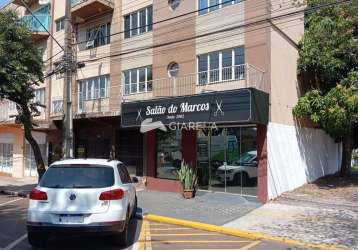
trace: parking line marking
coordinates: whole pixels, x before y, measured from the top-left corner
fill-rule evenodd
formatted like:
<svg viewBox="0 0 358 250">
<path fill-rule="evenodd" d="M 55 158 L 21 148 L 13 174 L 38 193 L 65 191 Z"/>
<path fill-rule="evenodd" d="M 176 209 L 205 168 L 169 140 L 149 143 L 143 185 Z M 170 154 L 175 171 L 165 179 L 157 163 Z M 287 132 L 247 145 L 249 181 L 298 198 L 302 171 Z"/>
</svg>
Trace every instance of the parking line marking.
<svg viewBox="0 0 358 250">
<path fill-rule="evenodd" d="M 146 228 L 145 228 L 147 223 L 149 222 L 145 221 L 142 221 L 142 225 L 140 233 L 138 240 L 135 245 L 134 245 L 132 249 L 135 250 L 139 249 L 140 250 L 144 250 L 145 248 L 145 232 Z"/>
<path fill-rule="evenodd" d="M 8 204 L 13 203 L 20 200 L 25 199 L 23 198 L 19 198 L 17 199 L 8 201 L 0 204 L 0 206 L 3 206 Z"/>
<path fill-rule="evenodd" d="M 239 249 L 240 250 L 248 250 L 256 246 L 262 242 L 260 241 L 255 241 Z"/>
<path fill-rule="evenodd" d="M 205 243 L 248 243 L 252 241 L 238 240 L 156 240 L 151 242 L 152 243 L 164 243 L 168 244 L 173 243 L 200 243 L 198 244 Z"/>
<path fill-rule="evenodd" d="M 10 250 L 20 243 L 22 241 L 27 237 L 27 234 L 25 234 L 13 242 L 11 243 L 2 250 Z"/>
<path fill-rule="evenodd" d="M 178 228 L 151 228 L 151 231 L 167 231 L 174 230 L 172 231 L 177 230 L 197 230 L 192 228 L 186 228 L 180 227 Z"/>
<path fill-rule="evenodd" d="M 187 233 L 189 234 L 150 234 L 150 236 L 216 236 L 220 234 L 208 233 L 191 233 L 193 234 Z"/>
</svg>

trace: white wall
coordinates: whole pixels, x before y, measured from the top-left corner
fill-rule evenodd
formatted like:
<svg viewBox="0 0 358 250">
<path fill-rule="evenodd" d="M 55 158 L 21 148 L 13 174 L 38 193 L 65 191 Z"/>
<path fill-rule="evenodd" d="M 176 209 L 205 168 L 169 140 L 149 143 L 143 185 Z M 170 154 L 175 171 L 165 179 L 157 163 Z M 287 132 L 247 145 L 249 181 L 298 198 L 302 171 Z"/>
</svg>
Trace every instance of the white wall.
<svg viewBox="0 0 358 250">
<path fill-rule="evenodd" d="M 267 135 L 268 159 L 268 195 L 271 200 L 284 192 L 292 190 L 307 183 L 312 182 L 321 177 L 327 175 L 332 174 L 338 171 L 340 167 L 341 157 L 341 144 L 336 143 L 322 130 L 310 128 L 302 128 L 274 123 L 269 123 Z"/>
</svg>

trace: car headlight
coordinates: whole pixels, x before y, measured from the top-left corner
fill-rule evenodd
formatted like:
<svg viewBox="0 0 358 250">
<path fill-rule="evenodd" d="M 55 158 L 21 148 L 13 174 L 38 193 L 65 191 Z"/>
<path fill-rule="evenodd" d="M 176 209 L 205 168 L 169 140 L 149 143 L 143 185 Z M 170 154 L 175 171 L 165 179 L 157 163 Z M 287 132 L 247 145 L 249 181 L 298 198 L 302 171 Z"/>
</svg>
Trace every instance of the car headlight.
<svg viewBox="0 0 358 250">
<path fill-rule="evenodd" d="M 234 170 L 232 169 L 225 171 L 230 174 L 231 172 L 232 174 Z"/>
</svg>

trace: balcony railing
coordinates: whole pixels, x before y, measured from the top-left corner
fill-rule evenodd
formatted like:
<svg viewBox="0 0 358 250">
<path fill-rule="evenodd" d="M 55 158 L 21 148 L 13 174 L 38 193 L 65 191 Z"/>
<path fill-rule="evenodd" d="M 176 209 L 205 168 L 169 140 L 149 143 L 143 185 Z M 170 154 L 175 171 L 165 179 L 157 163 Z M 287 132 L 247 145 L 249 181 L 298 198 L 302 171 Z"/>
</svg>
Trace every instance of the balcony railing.
<svg viewBox="0 0 358 250">
<path fill-rule="evenodd" d="M 200 72 L 183 76 L 159 79 L 151 81 L 139 83 L 132 83 L 124 86 L 124 99 L 127 100 L 149 99 L 154 98 L 172 96 L 181 96 L 197 94 L 207 91 L 220 91 L 252 87 L 266 92 L 264 81 L 264 71 L 259 69 L 252 65 L 248 64 L 239 65 L 206 71 Z"/>
<path fill-rule="evenodd" d="M 22 19 L 23 21 L 32 32 L 48 32 L 45 30 L 49 30 L 50 16 L 48 15 L 35 15 L 35 17 L 31 15 L 25 15 Z"/>
</svg>

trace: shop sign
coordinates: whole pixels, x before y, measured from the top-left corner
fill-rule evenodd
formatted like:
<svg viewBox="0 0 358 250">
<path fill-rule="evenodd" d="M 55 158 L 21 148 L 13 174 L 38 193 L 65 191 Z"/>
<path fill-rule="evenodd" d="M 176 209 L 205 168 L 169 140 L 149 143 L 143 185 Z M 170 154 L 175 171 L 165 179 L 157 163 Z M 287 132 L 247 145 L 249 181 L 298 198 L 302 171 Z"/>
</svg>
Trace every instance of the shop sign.
<svg viewBox="0 0 358 250">
<path fill-rule="evenodd" d="M 262 117 L 256 118 L 257 113 L 253 108 L 257 107 L 257 90 L 250 88 L 230 91 L 206 93 L 192 96 L 165 98 L 157 99 L 149 101 L 144 101 L 125 103 L 122 104 L 122 126 L 126 127 L 131 126 L 140 126 L 143 121 L 160 122 L 165 125 L 180 124 L 199 123 L 197 122 L 213 124 L 214 123 L 218 124 L 223 123 L 248 123 L 250 122 L 263 123 L 267 122 L 267 114 Z M 259 95 L 264 99 L 261 100 L 264 110 L 268 110 L 268 96 L 266 93 L 259 91 Z"/>
</svg>

